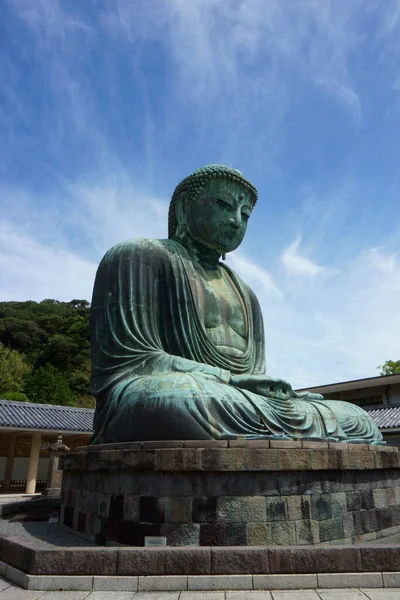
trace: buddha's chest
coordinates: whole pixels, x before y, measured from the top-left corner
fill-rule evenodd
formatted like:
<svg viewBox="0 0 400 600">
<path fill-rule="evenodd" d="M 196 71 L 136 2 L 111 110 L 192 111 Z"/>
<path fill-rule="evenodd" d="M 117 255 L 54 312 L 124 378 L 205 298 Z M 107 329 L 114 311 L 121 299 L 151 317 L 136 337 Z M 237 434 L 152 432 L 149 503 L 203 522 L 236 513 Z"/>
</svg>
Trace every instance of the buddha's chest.
<svg viewBox="0 0 400 600">
<path fill-rule="evenodd" d="M 211 335 L 216 343 L 224 345 L 229 341 L 229 337 L 234 334 L 244 339 L 247 337 L 247 317 L 244 303 L 239 293 L 234 284 L 222 268 L 218 277 L 196 277 L 192 290 L 194 293 L 199 314 L 204 325 Z"/>
</svg>

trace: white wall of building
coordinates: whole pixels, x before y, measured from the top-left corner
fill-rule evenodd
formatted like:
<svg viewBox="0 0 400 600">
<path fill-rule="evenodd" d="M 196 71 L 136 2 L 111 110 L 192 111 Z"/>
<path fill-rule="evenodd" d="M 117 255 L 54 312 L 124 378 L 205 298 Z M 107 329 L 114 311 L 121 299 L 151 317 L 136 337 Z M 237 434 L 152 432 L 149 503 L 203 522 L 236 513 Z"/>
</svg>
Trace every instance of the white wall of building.
<svg viewBox="0 0 400 600">
<path fill-rule="evenodd" d="M 392 385 L 388 387 L 388 402 L 391 403 L 400 403 L 400 385 L 398 384 L 396 385 Z"/>
<path fill-rule="evenodd" d="M 13 463 L 12 478 L 11 476 L 12 481 L 22 480 L 26 480 L 28 469 L 29 457 L 15 457 Z M 46 458 L 39 458 L 38 472 L 37 479 L 40 480 L 46 480 L 47 478 L 48 464 L 49 460 L 46 456 Z M 6 457 L 0 457 L 0 481 L 4 480 L 5 469 L 6 465 Z"/>
<path fill-rule="evenodd" d="M 19 456 L 14 459 L 12 475 L 11 479 L 15 481 L 16 480 L 26 480 L 28 469 L 29 458 L 27 457 L 20 458 Z M 42 480 L 47 478 L 48 463 L 49 459 L 47 458 L 39 458 L 38 472 L 37 479 Z"/>
</svg>

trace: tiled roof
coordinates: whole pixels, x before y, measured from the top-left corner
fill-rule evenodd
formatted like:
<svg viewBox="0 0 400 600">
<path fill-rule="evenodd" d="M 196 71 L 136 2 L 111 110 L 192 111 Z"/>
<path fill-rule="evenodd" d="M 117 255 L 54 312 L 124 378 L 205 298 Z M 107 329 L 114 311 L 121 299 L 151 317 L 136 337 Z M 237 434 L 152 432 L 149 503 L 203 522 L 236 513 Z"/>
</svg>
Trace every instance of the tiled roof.
<svg viewBox="0 0 400 600">
<path fill-rule="evenodd" d="M 17 428 L 35 430 L 52 430 L 63 431 L 86 432 L 90 433 L 93 429 L 93 423 L 94 409 L 77 408 L 73 407 L 10 401 L 0 399 L 0 427 Z"/>
<path fill-rule="evenodd" d="M 344 391 L 356 390 L 370 388 L 400 384 L 400 374 L 394 374 L 396 375 L 381 376 L 335 383 L 327 384 L 305 388 L 297 389 L 298 392 L 307 391 L 317 392 L 323 394 L 331 394 Z"/>
<path fill-rule="evenodd" d="M 400 427 L 400 405 L 393 406 L 389 405 L 387 406 L 365 410 L 368 414 L 376 423 L 380 429 L 384 429 Z"/>
</svg>

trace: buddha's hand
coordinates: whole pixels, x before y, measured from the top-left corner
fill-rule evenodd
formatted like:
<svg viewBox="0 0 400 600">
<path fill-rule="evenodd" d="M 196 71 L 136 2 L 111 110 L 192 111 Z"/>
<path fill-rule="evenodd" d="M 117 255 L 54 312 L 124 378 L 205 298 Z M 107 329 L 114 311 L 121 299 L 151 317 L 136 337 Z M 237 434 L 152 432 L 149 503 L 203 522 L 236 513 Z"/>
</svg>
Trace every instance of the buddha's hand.
<svg viewBox="0 0 400 600">
<path fill-rule="evenodd" d="M 247 390 L 261 396 L 275 398 L 287 399 L 288 398 L 296 397 L 296 394 L 289 383 L 284 380 L 265 376 L 266 375 L 231 375 L 230 384 L 235 387 Z"/>
<path fill-rule="evenodd" d="M 324 399 L 323 395 L 316 393 L 312 393 L 307 391 L 305 392 L 299 392 L 301 393 L 294 392 L 294 396 L 296 399 L 300 399 L 305 401 L 318 400 L 322 400 Z"/>
</svg>

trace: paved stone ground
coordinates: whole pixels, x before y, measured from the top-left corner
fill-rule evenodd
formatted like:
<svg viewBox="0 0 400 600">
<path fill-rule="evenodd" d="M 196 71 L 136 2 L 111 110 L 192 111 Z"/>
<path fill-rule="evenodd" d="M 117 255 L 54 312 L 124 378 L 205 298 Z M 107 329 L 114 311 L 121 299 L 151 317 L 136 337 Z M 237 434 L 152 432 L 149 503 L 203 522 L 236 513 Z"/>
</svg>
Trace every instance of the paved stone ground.
<svg viewBox="0 0 400 600">
<path fill-rule="evenodd" d="M 0 519 L 0 534 L 4 534 L 21 537 L 27 541 L 33 542 L 47 548 L 54 548 L 54 546 L 92 546 L 91 542 L 77 535 L 71 533 L 64 529 L 57 523 L 52 523 L 45 521 L 9 522 L 6 518 Z"/>
<path fill-rule="evenodd" d="M 256 591 L 180 592 L 80 592 L 69 591 L 59 592 L 47 591 L 49 592 L 23 590 L 0 577 L 0 600 L 126 600 L 400 600 L 400 589 L 345 589 L 286 591 Z"/>
<path fill-rule="evenodd" d="M 55 546 L 92 546 L 93 544 L 88 540 L 66 530 L 57 523 L 52 523 L 45 521 L 10 522 L 5 518 L 0 518 L 0 534 L 6 534 L 20 537 L 28 541 L 33 542 L 47 548 L 52 548 Z M 371 545 L 400 544 L 400 533 L 398 534 L 369 542 L 363 542 L 363 545 Z"/>
<path fill-rule="evenodd" d="M 7 504 L 12 502 L 28 500 L 32 498 L 40 498 L 41 494 L 39 493 L 35 493 L 37 494 L 0 494 L 0 504 Z"/>
<path fill-rule="evenodd" d="M 395 544 L 400 544 L 400 533 L 394 535 L 379 539 L 371 541 L 372 542 L 363 542 L 362 545 L 374 545 Z"/>
</svg>

